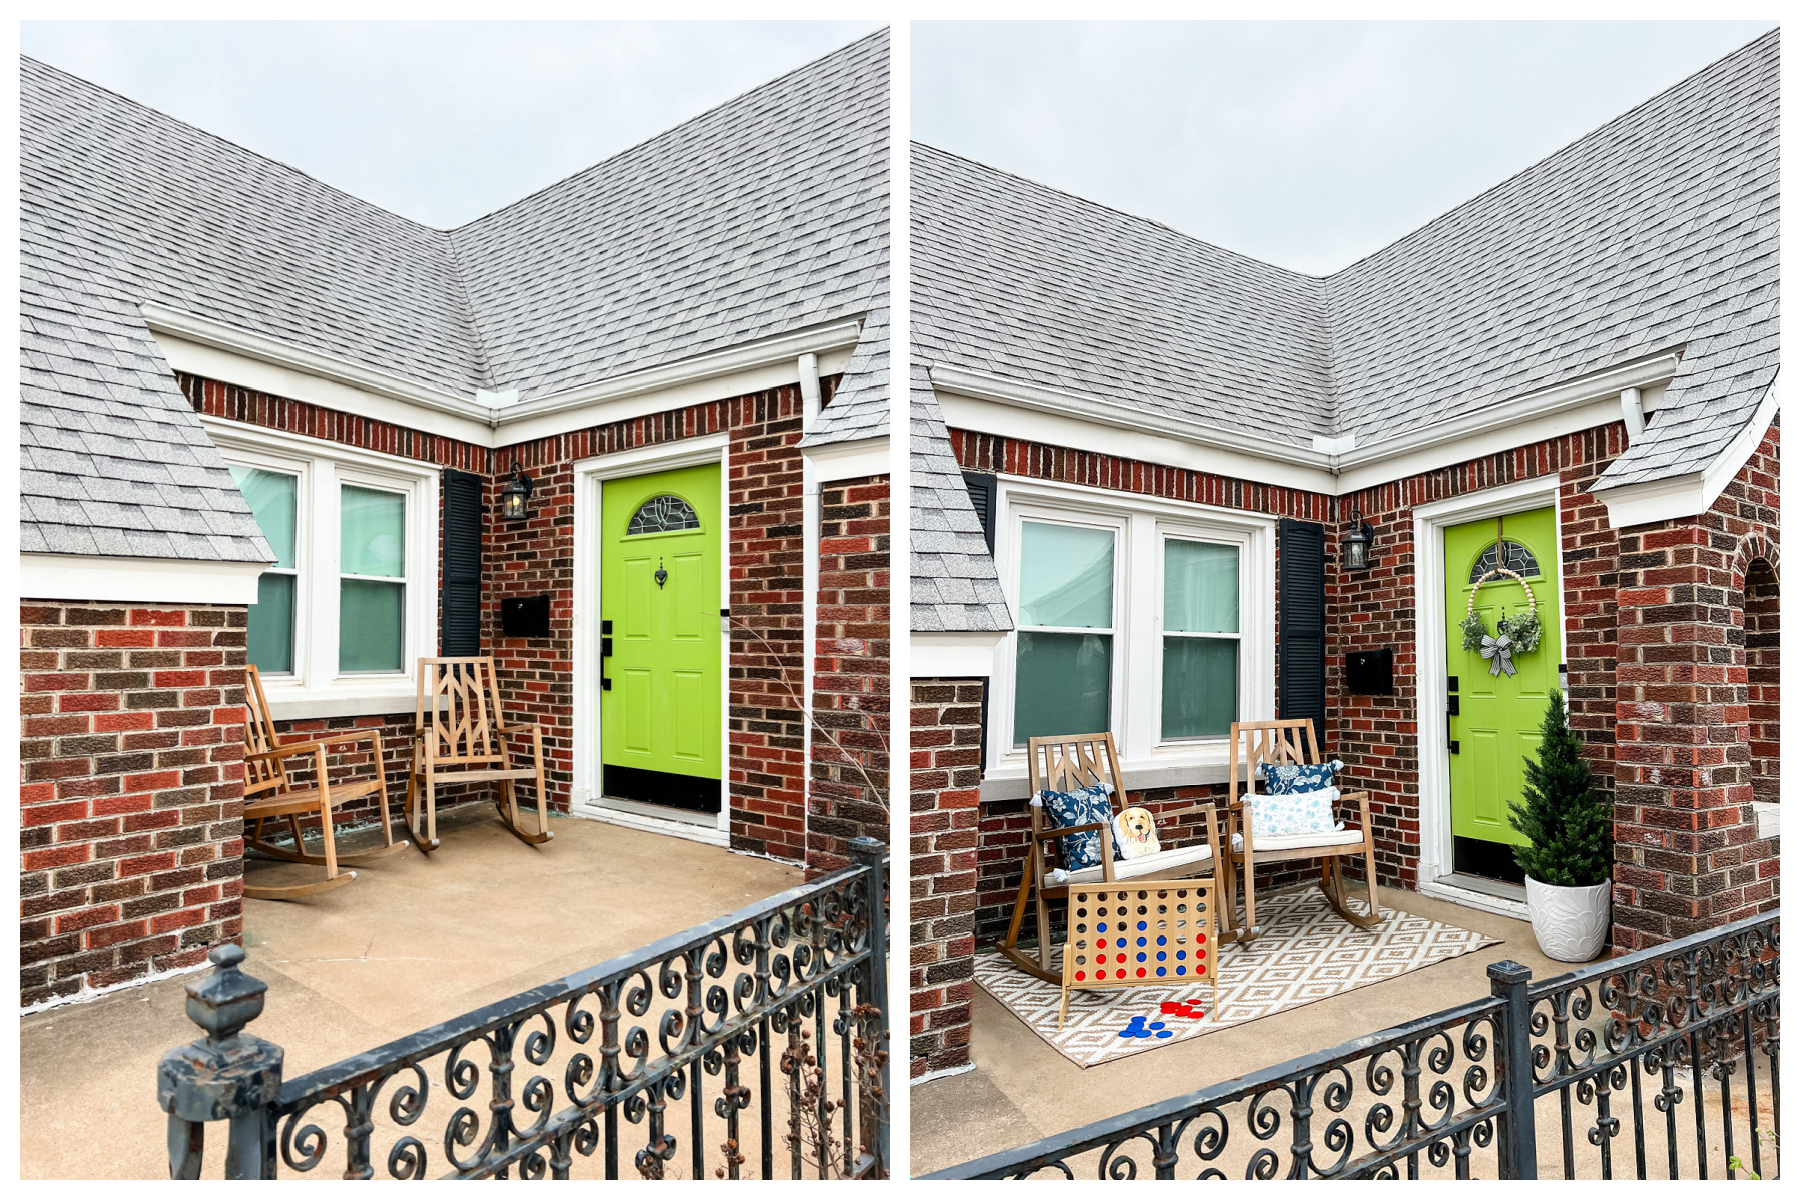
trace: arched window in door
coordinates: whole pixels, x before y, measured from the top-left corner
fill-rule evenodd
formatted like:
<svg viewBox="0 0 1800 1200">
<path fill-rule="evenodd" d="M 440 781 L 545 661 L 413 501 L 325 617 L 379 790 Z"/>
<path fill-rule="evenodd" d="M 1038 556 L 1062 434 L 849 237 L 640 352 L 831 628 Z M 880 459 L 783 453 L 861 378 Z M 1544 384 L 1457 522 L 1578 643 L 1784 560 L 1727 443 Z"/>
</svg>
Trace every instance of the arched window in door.
<svg viewBox="0 0 1800 1200">
<path fill-rule="evenodd" d="M 627 536 L 655 533 L 673 532 L 701 528 L 701 523 L 693 508 L 685 501 L 676 496 L 666 494 L 653 497 L 643 503 L 630 519 L 626 532 Z"/>
<path fill-rule="evenodd" d="M 1498 566 L 1503 566 L 1523 577 L 1539 577 L 1541 573 L 1537 559 L 1528 548 L 1516 542 L 1505 541 L 1505 562 L 1501 561 L 1501 543 L 1496 543 L 1488 546 L 1477 559 L 1470 572 L 1469 581 L 1472 585 Z"/>
</svg>

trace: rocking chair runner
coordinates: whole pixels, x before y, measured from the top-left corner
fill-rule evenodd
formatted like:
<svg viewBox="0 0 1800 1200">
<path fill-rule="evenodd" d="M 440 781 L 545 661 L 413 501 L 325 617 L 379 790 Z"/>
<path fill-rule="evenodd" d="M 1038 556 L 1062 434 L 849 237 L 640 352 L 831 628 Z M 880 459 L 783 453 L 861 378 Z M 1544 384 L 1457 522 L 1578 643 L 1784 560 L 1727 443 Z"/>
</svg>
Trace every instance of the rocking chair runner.
<svg viewBox="0 0 1800 1200">
<path fill-rule="evenodd" d="M 1195 813 L 1203 815 L 1206 841 L 1117 862 L 1113 862 L 1111 822 L 1071 827 L 1049 827 L 1042 807 L 1032 806 L 1027 859 L 1012 917 L 999 950 L 1015 965 L 1051 983 L 1062 984 L 1062 974 L 1054 968 L 1049 932 L 1049 901 L 1067 901 L 1070 887 L 1143 878 L 1159 880 L 1212 873 L 1225 888 L 1227 909 L 1236 902 L 1230 873 L 1216 870 L 1221 861 L 1219 835 L 1212 803 L 1203 803 L 1158 815 L 1163 821 Z M 1115 816 L 1125 804 L 1125 789 L 1111 732 L 1073 737 L 1045 737 L 1028 739 L 1028 778 L 1032 795 L 1042 790 L 1069 791 L 1103 782 L 1113 785 L 1112 808 Z M 1101 864 L 1064 873 L 1060 881 L 1052 873 L 1060 837 L 1089 830 L 1101 832 Z M 1035 899 L 1039 951 L 1035 962 L 1018 944 L 1025 911 Z"/>
<path fill-rule="evenodd" d="M 375 728 L 345 731 L 286 745 L 279 745 L 256 666 L 246 666 L 245 777 L 244 820 L 255 823 L 246 840 L 249 847 L 279 860 L 326 866 L 326 878 L 314 883 L 281 887 L 251 885 L 246 879 L 244 896 L 259 899 L 292 899 L 345 886 L 356 878 L 356 871 L 339 872 L 339 863 L 363 862 L 407 850 L 407 841 L 394 841 L 388 809 L 382 737 Z M 385 844 L 368 851 L 339 856 L 335 846 L 334 807 L 374 792 L 377 796 Z M 331 782 L 327 764 L 327 747 L 366 740 L 373 742 L 374 774 L 368 778 Z M 322 832 L 322 855 L 307 854 L 300 821 L 302 814 L 318 814 Z M 288 759 L 310 757 L 315 774 L 314 787 L 297 786 L 289 777 Z M 284 816 L 293 840 L 292 849 L 268 842 L 263 832 L 264 822 Z"/>
<path fill-rule="evenodd" d="M 436 787 L 451 783 L 501 782 L 505 802 L 495 806 L 507 829 L 528 844 L 544 844 L 555 836 L 548 826 L 541 727 L 534 722 L 505 723 L 500 707 L 492 656 L 420 659 L 413 754 L 405 807 L 407 822 L 422 850 L 433 851 L 441 845 L 436 834 Z M 535 782 L 538 816 L 536 832 L 521 828 L 514 782 L 529 779 Z M 531 767 L 515 768 L 506 737 L 528 731 L 531 739 Z M 420 808 L 426 823 L 422 833 L 417 822 Z"/>
<path fill-rule="evenodd" d="M 1384 920 L 1377 903 L 1373 838 L 1368 792 L 1341 793 L 1339 803 L 1357 806 L 1361 827 L 1341 832 L 1258 835 L 1240 784 L 1253 791 L 1257 767 L 1290 763 L 1318 765 L 1321 761 L 1315 726 L 1310 718 L 1269 721 L 1232 723 L 1229 761 L 1231 796 L 1225 819 L 1232 873 L 1241 873 L 1246 888 L 1245 926 L 1220 935 L 1222 941 L 1232 935 L 1245 944 L 1259 936 L 1252 883 L 1255 868 L 1263 864 L 1315 857 L 1322 860 L 1321 890 L 1341 918 L 1361 928 L 1373 927 Z M 1364 855 L 1366 915 L 1355 914 L 1347 907 L 1341 859 L 1356 855 Z M 1236 910 L 1227 904 L 1221 915 L 1235 922 Z"/>
</svg>

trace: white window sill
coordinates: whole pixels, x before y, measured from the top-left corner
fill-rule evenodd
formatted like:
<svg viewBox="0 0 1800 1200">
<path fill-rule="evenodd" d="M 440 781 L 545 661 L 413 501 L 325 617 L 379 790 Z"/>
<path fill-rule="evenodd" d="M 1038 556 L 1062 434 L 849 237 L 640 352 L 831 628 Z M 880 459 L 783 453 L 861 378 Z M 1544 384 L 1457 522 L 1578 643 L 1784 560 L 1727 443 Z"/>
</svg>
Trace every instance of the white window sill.
<svg viewBox="0 0 1800 1200">
<path fill-rule="evenodd" d="M 379 683 L 312 688 L 263 682 L 271 718 L 279 721 L 374 715 L 411 714 L 416 710 L 417 683 L 410 678 L 382 679 Z"/>
<path fill-rule="evenodd" d="M 1135 762 L 1127 760 L 1120 765 L 1126 789 L 1132 791 L 1225 783 L 1229 777 L 1229 769 L 1223 749 L 1216 755 L 1185 757 L 1174 761 L 1158 758 Z M 995 769 L 981 781 L 980 801 L 1025 800 L 1030 794 L 1026 765 L 1021 760 L 1007 763 Z"/>
</svg>

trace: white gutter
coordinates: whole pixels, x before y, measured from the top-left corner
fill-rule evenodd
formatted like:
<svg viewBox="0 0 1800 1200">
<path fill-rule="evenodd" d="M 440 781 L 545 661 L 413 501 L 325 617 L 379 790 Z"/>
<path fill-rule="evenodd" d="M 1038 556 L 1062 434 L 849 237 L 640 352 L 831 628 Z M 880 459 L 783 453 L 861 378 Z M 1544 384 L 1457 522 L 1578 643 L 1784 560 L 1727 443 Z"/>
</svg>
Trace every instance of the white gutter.
<svg viewBox="0 0 1800 1200">
<path fill-rule="evenodd" d="M 812 458 L 802 453 L 803 521 L 802 609 L 803 629 L 802 691 L 804 710 L 800 719 L 803 741 L 803 837 L 810 842 L 811 791 L 813 779 L 813 756 L 812 715 L 814 707 L 814 679 L 815 647 L 818 634 L 817 602 L 820 568 L 822 498 L 818 473 Z M 816 354 L 808 352 L 798 356 L 798 370 L 802 400 L 802 438 L 810 431 L 820 412 L 822 392 Z"/>
<path fill-rule="evenodd" d="M 1623 417 L 1629 436 L 1629 442 L 1634 443 L 1641 437 L 1645 426 L 1645 417 L 1641 390 L 1637 387 L 1626 387 L 1621 392 L 1621 402 Z"/>
<path fill-rule="evenodd" d="M 162 333 L 479 423 L 495 429 L 518 422 L 780 363 L 806 355 L 814 360 L 815 386 L 817 354 L 854 347 L 860 337 L 861 321 L 854 318 L 763 339 L 520 402 L 515 389 L 502 391 L 477 390 L 471 399 L 338 357 L 161 305 L 146 303 L 139 308 L 152 333 Z"/>
</svg>

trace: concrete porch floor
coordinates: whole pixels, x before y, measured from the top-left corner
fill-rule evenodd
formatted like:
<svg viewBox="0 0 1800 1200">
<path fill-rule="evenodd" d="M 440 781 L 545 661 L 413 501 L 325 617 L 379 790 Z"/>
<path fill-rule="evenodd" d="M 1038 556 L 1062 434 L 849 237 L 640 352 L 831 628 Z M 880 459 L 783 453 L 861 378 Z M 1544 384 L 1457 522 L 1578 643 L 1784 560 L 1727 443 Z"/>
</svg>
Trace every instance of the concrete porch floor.
<svg viewBox="0 0 1800 1200">
<path fill-rule="evenodd" d="M 586 820 L 554 820 L 555 840 L 539 848 L 520 843 L 499 824 L 490 805 L 480 803 L 440 814 L 441 849 L 429 857 L 414 848 L 359 869 L 356 883 L 300 901 L 245 901 L 245 971 L 269 984 L 265 1013 L 248 1030 L 283 1047 L 290 1078 L 680 931 L 804 882 L 802 870 L 692 842 Z M 166 1179 L 165 1118 L 155 1102 L 155 1066 L 164 1051 L 199 1034 L 183 1013 L 187 975 L 24 1017 L 20 1025 L 20 1177 Z M 250 865 L 252 877 L 279 884 L 316 869 L 258 861 Z M 380 840 L 376 830 L 341 838 L 345 849 Z M 209 1134 L 207 1174 L 215 1177 L 222 1148 Z"/>
<path fill-rule="evenodd" d="M 911 1159 L 915 1177 L 1186 1093 L 1202 1086 L 1319 1050 L 1489 994 L 1486 965 L 1507 958 L 1529 967 L 1537 981 L 1567 972 L 1575 965 L 1550 961 L 1540 951 L 1528 923 L 1385 887 L 1379 890 L 1382 905 L 1502 939 L 1502 943 L 1386 981 L 1143 1054 L 1084 1069 L 1066 1059 L 978 986 L 974 991 L 972 1049 L 976 1070 L 916 1085 L 912 1090 Z"/>
</svg>

